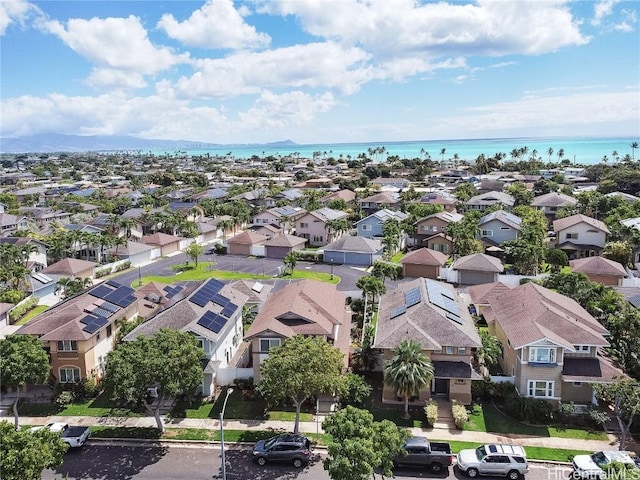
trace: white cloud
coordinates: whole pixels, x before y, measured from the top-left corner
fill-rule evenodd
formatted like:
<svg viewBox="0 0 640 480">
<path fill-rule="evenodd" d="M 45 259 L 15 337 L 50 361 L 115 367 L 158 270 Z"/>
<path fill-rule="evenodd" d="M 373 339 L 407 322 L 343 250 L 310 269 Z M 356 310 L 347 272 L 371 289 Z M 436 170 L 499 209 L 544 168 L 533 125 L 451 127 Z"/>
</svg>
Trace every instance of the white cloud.
<svg viewBox="0 0 640 480">
<path fill-rule="evenodd" d="M 231 96 L 247 94 L 256 94 L 264 89 L 285 88 L 332 88 L 348 94 L 357 91 L 362 84 L 382 74 L 368 64 L 369 55 L 359 48 L 344 48 L 332 42 L 306 44 L 260 52 L 247 52 L 239 53 L 220 59 L 203 59 L 193 62 L 197 72 L 189 77 L 181 77 L 175 86 L 183 95 L 199 97 Z"/>
<path fill-rule="evenodd" d="M 0 36 L 4 35 L 11 24 L 18 24 L 23 26 L 32 15 L 38 16 L 43 15 L 39 8 L 24 0 L 3 0 L 0 3 Z"/>
<path fill-rule="evenodd" d="M 243 15 L 249 14 L 246 7 L 239 10 L 234 9 L 233 0 L 208 0 L 203 7 L 193 12 L 189 18 L 182 22 L 177 21 L 172 14 L 164 14 L 156 26 L 165 31 L 169 37 L 180 41 L 186 45 L 207 48 L 241 49 L 246 48 L 257 48 L 267 46 L 271 40 L 268 34 L 257 32 L 255 28 L 244 21 Z"/>
<path fill-rule="evenodd" d="M 66 27 L 58 21 L 49 21 L 44 24 L 47 31 L 59 37 L 70 48 L 83 57 L 96 64 L 113 69 L 119 69 L 146 75 L 153 74 L 167 69 L 174 65 L 188 61 L 188 55 L 176 55 L 168 47 L 157 47 L 151 43 L 146 31 L 138 17 L 130 16 L 126 18 L 112 18 L 70 19 L 67 23 Z"/>
<path fill-rule="evenodd" d="M 258 10 L 265 13 L 297 16 L 306 31 L 321 38 L 328 38 L 350 45 L 358 45 L 378 55 L 397 55 L 413 57 L 448 55 L 509 55 L 516 54 L 537 55 L 555 51 L 562 47 L 586 44 L 590 40 L 580 32 L 578 23 L 572 17 L 564 0 L 535 1 L 511 1 L 479 0 L 474 4 L 440 3 L 420 4 L 412 0 L 398 0 L 391 2 L 387 0 L 343 0 L 331 3 L 331 8 L 327 8 L 326 3 L 312 0 L 263 0 Z"/>
<path fill-rule="evenodd" d="M 594 16 L 591 21 L 591 25 L 597 26 L 602 23 L 603 19 L 611 15 L 613 11 L 613 7 L 621 0 L 602 0 L 594 3 Z"/>
<path fill-rule="evenodd" d="M 106 68 L 94 68 L 89 76 L 85 79 L 85 83 L 96 88 L 115 88 L 134 89 L 143 88 L 147 86 L 144 76 L 136 72 L 129 72 L 121 70 Z"/>
</svg>

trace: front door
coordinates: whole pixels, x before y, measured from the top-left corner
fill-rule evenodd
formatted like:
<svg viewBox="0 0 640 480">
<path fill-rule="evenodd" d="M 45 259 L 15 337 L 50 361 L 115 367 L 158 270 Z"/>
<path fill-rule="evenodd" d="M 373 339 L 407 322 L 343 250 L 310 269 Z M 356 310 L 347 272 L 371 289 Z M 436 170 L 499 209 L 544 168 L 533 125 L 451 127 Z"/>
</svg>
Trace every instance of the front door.
<svg viewBox="0 0 640 480">
<path fill-rule="evenodd" d="M 433 383 L 432 390 L 432 394 L 435 395 L 448 396 L 449 392 L 449 379 L 435 378 Z"/>
</svg>

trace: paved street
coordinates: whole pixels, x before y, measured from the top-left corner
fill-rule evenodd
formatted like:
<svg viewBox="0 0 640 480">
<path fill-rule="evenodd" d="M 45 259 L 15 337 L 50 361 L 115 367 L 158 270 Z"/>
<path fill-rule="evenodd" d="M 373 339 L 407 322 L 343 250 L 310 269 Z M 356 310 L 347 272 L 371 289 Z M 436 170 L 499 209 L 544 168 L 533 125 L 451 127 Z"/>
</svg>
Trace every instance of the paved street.
<svg viewBox="0 0 640 480">
<path fill-rule="evenodd" d="M 54 471 L 46 471 L 43 476 L 45 480 L 60 478 L 91 480 L 116 480 L 139 479 L 170 480 L 188 479 L 192 480 L 221 478 L 220 448 L 208 446 L 185 446 L 181 445 L 161 446 L 143 446 L 133 443 L 106 444 L 102 443 L 87 444 L 82 450 L 67 452 L 63 466 Z M 311 464 L 299 471 L 288 465 L 268 465 L 262 468 L 252 462 L 249 449 L 233 449 L 226 450 L 228 480 L 329 480 L 329 475 L 323 470 L 321 454 L 316 454 Z M 566 466 L 546 466 L 537 464 L 531 466 L 531 472 L 527 475 L 526 480 L 569 480 L 570 469 Z M 468 480 L 466 476 L 454 468 L 450 468 L 444 475 L 435 475 L 414 469 L 399 469 L 396 473 L 395 479 L 404 480 L 420 478 Z M 376 475 L 376 479 L 381 479 L 381 475 Z"/>
</svg>

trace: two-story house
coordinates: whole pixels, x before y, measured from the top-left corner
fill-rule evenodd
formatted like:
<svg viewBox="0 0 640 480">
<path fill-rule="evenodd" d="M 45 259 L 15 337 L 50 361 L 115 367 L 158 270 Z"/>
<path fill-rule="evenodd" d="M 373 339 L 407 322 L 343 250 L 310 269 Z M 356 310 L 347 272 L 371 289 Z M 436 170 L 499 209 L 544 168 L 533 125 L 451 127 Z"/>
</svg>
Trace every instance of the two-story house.
<svg viewBox="0 0 640 480">
<path fill-rule="evenodd" d="M 478 220 L 479 238 L 486 246 L 498 246 L 503 244 L 504 242 L 518 239 L 522 233 L 521 218 L 509 212 L 502 210 L 498 210 L 482 217 Z"/>
<path fill-rule="evenodd" d="M 366 214 L 370 214 L 381 209 L 398 209 L 401 204 L 401 200 L 399 194 L 395 192 L 384 191 L 372 195 L 362 199 L 359 202 L 360 209 L 364 211 Z"/>
<path fill-rule="evenodd" d="M 38 229 L 45 229 L 53 222 L 57 222 L 64 225 L 70 222 L 71 213 L 66 211 L 56 210 L 44 207 L 22 207 L 18 209 L 20 214 L 32 219 Z"/>
<path fill-rule="evenodd" d="M 453 212 L 442 211 L 422 218 L 415 222 L 415 232 L 412 236 L 414 245 L 427 246 L 427 239 L 439 233 L 445 233 L 448 225 L 453 222 L 459 222 L 464 218 L 463 215 Z M 446 254 L 450 252 L 442 252 Z"/>
<path fill-rule="evenodd" d="M 341 351 L 345 356 L 345 367 L 347 365 L 351 340 L 351 314 L 346 307 L 346 296 L 331 284 L 310 280 L 302 280 L 286 285 L 268 298 L 251 325 L 245 336 L 245 340 L 251 342 L 252 363 L 256 380 L 260 379 L 260 365 L 268 356 L 270 349 L 279 346 L 287 339 L 297 335 L 315 336 L 323 338 Z"/>
<path fill-rule="evenodd" d="M 405 340 L 411 339 L 419 342 L 432 362 L 435 373 L 432 383 L 429 387 L 419 392 L 418 397 L 412 400 L 421 404 L 432 396 L 441 396 L 467 404 L 471 403 L 471 381 L 482 379 L 472 368 L 472 358 L 475 351 L 482 345 L 473 320 L 463 299 L 451 285 L 431 279 L 418 278 L 409 282 L 399 283 L 398 288 L 384 294 L 380 301 L 375 334 L 374 348 L 383 349 L 383 361 L 392 358 L 393 350 Z M 382 401 L 393 402 L 400 400 L 393 388 L 385 384 L 382 394 Z"/>
<path fill-rule="evenodd" d="M 46 250 L 47 248 L 45 244 L 29 237 L 0 237 L 0 245 L 7 244 L 13 245 L 23 252 L 29 252 L 27 263 L 26 267 L 33 271 L 38 271 L 47 266 L 47 259 Z"/>
<path fill-rule="evenodd" d="M 320 199 L 320 203 L 324 206 L 328 206 L 334 201 L 343 201 L 347 206 L 351 206 L 355 204 L 356 197 L 356 193 L 351 190 L 345 189 L 330 193 Z"/>
<path fill-rule="evenodd" d="M 228 367 L 242 341 L 242 310 L 249 297 L 230 284 L 226 284 L 216 279 L 210 279 L 202 283 L 193 293 L 185 292 L 187 285 L 178 285 L 168 286 L 171 290 L 170 295 L 178 300 L 134 329 L 131 333 L 124 337 L 124 341 L 132 341 L 140 335 L 150 337 L 163 328 L 167 328 L 193 334 L 199 345 L 204 351 L 204 379 L 199 391 L 203 396 L 210 396 L 214 394 L 218 370 Z"/>
<path fill-rule="evenodd" d="M 394 220 L 401 222 L 409 218 L 409 215 L 404 212 L 386 209 L 382 209 L 377 211 L 362 219 L 356 222 L 357 236 L 372 239 L 380 239 L 384 237 L 383 228 L 384 224 L 389 221 Z M 401 244 L 398 248 L 403 248 L 404 244 L 404 233 Z"/>
<path fill-rule="evenodd" d="M 531 203 L 531 207 L 532 207 L 543 212 L 546 217 L 551 221 L 555 220 L 558 209 L 563 208 L 570 208 L 576 206 L 578 202 L 578 200 L 570 196 L 556 192 L 550 192 L 536 197 L 535 197 Z"/>
<path fill-rule="evenodd" d="M 22 215 L 19 216 L 7 213 L 0 213 L 0 236 L 10 236 L 19 230 L 25 230 L 30 229 L 35 230 L 35 222 Z"/>
<path fill-rule="evenodd" d="M 32 335 L 40 339 L 50 357 L 52 374 L 59 383 L 73 383 L 93 377 L 100 378 L 103 374 L 107 354 L 113 347 L 114 336 L 118 328 L 117 320 L 123 318 L 130 320 L 138 315 L 138 300 L 132 288 L 111 280 L 93 288 L 87 292 L 73 297 L 39 314 L 17 330 L 16 334 Z"/>
<path fill-rule="evenodd" d="M 447 191 L 436 191 L 434 192 L 430 192 L 424 196 L 420 199 L 420 203 L 436 205 L 442 206 L 445 211 L 450 212 L 455 212 L 456 206 L 458 202 L 455 196 L 451 193 Z"/>
<path fill-rule="evenodd" d="M 251 221 L 252 225 L 264 225 L 269 224 L 279 227 L 283 233 L 293 233 L 297 220 L 307 212 L 303 208 L 288 206 L 284 206 L 282 207 L 274 207 L 261 212 L 253 217 Z"/>
<path fill-rule="evenodd" d="M 564 250 L 571 259 L 600 255 L 607 241 L 607 236 L 610 232 L 606 225 L 600 221 L 582 214 L 578 214 L 553 221 L 553 227 L 556 237 L 556 248 Z"/>
<path fill-rule="evenodd" d="M 343 231 L 335 229 L 331 227 L 331 222 L 338 220 L 345 220 L 349 217 L 346 212 L 325 207 L 307 213 L 296 220 L 295 225 L 296 235 L 307 239 L 310 246 L 314 247 L 327 245 L 347 233 L 348 229 Z"/>
<path fill-rule="evenodd" d="M 482 311 L 491 332 L 496 335 L 503 347 L 503 356 L 500 363 L 504 372 L 512 378 L 519 395 L 549 400 L 556 406 L 561 402 L 574 402 L 580 404 L 596 403 L 592 383 L 606 383 L 623 373 L 611 364 L 610 360 L 602 355 L 602 349 L 608 345 L 606 337 L 609 333 L 601 324 L 574 300 L 531 282 L 509 290 L 507 294 L 488 297 L 489 306 Z"/>
<path fill-rule="evenodd" d="M 515 204 L 515 198 L 509 194 L 499 191 L 492 191 L 471 197 L 466 203 L 464 207 L 468 210 L 478 210 L 482 212 L 495 205 L 499 205 L 502 209 L 510 210 Z"/>
</svg>

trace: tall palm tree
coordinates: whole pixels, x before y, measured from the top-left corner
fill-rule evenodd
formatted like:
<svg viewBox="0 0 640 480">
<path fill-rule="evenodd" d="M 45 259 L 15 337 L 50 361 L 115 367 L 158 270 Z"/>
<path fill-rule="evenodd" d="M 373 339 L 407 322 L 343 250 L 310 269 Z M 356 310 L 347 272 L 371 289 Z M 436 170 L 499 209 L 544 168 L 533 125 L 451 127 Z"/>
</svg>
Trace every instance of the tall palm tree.
<svg viewBox="0 0 640 480">
<path fill-rule="evenodd" d="M 408 405 L 410 396 L 417 395 L 421 389 L 429 385 L 434 376 L 434 368 L 428 356 L 423 353 L 423 349 L 421 344 L 414 340 L 405 340 L 399 346 L 394 349 L 392 358 L 385 362 L 384 373 L 384 380 L 386 384 L 394 388 L 394 390 L 403 396 L 405 400 L 404 417 L 409 419 Z"/>
<path fill-rule="evenodd" d="M 638 147 L 638 142 L 632 142 L 630 146 L 631 146 L 632 150 L 632 161 L 635 161 L 635 151 Z"/>
</svg>

